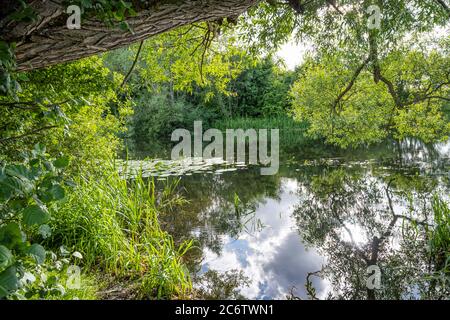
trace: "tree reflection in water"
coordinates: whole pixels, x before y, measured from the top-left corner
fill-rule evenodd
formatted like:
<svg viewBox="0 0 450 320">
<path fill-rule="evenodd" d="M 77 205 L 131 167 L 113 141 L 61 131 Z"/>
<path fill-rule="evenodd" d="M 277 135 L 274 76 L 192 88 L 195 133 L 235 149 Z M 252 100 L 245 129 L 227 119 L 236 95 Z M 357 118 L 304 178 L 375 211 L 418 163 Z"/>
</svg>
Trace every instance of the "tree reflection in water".
<svg viewBox="0 0 450 320">
<path fill-rule="evenodd" d="M 279 214 L 277 210 L 288 210 L 289 224 L 298 231 L 297 240 L 288 235 L 286 239 L 297 241 L 318 252 L 327 261 L 320 270 L 299 271 L 296 281 L 291 269 L 309 257 L 303 253 L 295 259 L 296 252 L 280 252 L 279 256 L 285 257 L 285 263 L 295 263 L 289 268 L 281 268 L 282 261 L 269 261 L 261 269 L 289 273 L 289 281 L 295 281 L 292 285 L 305 287 L 309 298 L 316 298 L 315 288 L 320 283 L 322 292 L 327 282 L 327 294 L 320 297 L 334 299 L 445 299 L 450 296 L 448 282 L 450 274 L 449 243 L 449 212 L 441 210 L 443 218 L 437 221 L 432 206 L 438 204 L 434 198 L 435 194 L 447 197 L 450 186 L 448 144 L 439 147 L 423 145 L 414 141 L 406 141 L 398 144 L 389 144 L 360 153 L 356 151 L 327 158 L 304 159 L 296 153 L 288 154 L 277 176 L 260 176 L 257 169 L 247 169 L 220 175 L 208 174 L 182 177 L 179 192 L 189 200 L 188 204 L 171 212 L 164 213 L 165 228 L 179 240 L 195 237 L 197 241 L 197 249 L 191 250 L 188 261 L 193 274 L 205 273 L 205 252 L 209 250 L 219 257 L 224 253 L 227 239 L 251 242 L 251 238 L 244 235 L 250 232 L 257 236 L 268 232 L 256 219 Z M 220 274 L 212 270 L 200 281 L 214 283 L 211 288 L 227 287 L 230 294 L 237 296 L 239 287 L 247 285 L 247 280 L 239 284 L 240 265 L 223 266 L 230 272 Z M 372 290 L 367 286 L 368 266 L 379 266 L 381 273 L 381 288 Z M 296 193 L 287 200 L 292 202 L 292 209 L 272 207 L 286 200 L 286 181 L 295 182 Z M 279 285 L 286 285 L 285 292 L 291 298 L 295 298 L 296 292 L 289 287 L 281 279 Z M 248 255 L 241 257 L 247 265 L 252 256 Z M 283 250 L 292 250 L 292 245 L 284 245 Z M 234 281 L 224 281 L 228 276 Z M 437 242 L 436 229 L 440 234 Z M 253 216 L 255 221 L 246 221 Z M 252 224 L 258 228 L 249 229 Z M 277 277 L 269 281 L 279 281 Z M 269 224 L 268 229 L 275 227 Z"/>
<path fill-rule="evenodd" d="M 330 298 L 356 299 L 376 299 L 443 298 L 448 297 L 448 288 L 444 288 L 445 283 L 430 280 L 435 272 L 436 264 L 428 249 L 428 230 L 434 225 L 431 205 L 436 182 L 431 179 L 414 176 L 409 177 L 393 175 L 377 177 L 360 172 L 351 172 L 341 169 L 332 169 L 305 181 L 299 191 L 302 198 L 294 213 L 300 235 L 307 244 L 316 247 L 327 256 L 327 264 L 319 274 L 331 281 L 333 288 Z M 377 265 L 382 270 L 380 290 L 369 289 L 367 285 L 367 267 Z"/>
</svg>

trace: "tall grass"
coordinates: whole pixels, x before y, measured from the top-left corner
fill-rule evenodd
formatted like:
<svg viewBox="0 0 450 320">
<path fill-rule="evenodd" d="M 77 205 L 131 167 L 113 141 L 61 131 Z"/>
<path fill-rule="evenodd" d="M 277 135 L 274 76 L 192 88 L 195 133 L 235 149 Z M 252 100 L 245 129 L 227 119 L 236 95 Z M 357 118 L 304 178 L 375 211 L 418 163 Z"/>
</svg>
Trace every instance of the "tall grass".
<svg viewBox="0 0 450 320">
<path fill-rule="evenodd" d="M 307 124 L 303 122 L 298 122 L 286 115 L 281 116 L 268 118 L 250 118 L 242 117 L 238 118 L 222 119 L 214 124 L 214 127 L 223 131 L 227 129 L 256 129 L 254 130 L 263 129 L 279 129 L 280 135 L 280 145 L 295 145 L 302 144 L 310 140 L 305 135 L 307 128 Z"/>
<path fill-rule="evenodd" d="M 447 282 L 449 281 L 450 273 L 450 207 L 445 201 L 436 196 L 433 199 L 432 207 L 434 215 L 434 220 L 435 226 L 429 232 L 429 246 L 430 256 L 433 258 L 436 270 L 440 273 L 443 278 L 447 278 Z"/>
<path fill-rule="evenodd" d="M 125 181 L 111 164 L 101 175 L 79 177 L 76 183 L 77 187 L 67 195 L 67 199 L 63 206 L 54 213 L 52 242 L 75 248 L 83 254 L 84 267 L 108 274 L 113 277 L 139 283 L 137 291 L 141 297 L 156 298 L 167 298 L 175 296 L 184 296 L 192 288 L 189 275 L 181 260 L 183 255 L 191 246 L 191 242 L 183 243 L 178 249 L 174 244 L 172 237 L 161 229 L 158 220 L 158 209 L 170 202 L 170 185 L 159 197 L 153 181 L 145 181 L 140 174 L 132 181 Z"/>
</svg>

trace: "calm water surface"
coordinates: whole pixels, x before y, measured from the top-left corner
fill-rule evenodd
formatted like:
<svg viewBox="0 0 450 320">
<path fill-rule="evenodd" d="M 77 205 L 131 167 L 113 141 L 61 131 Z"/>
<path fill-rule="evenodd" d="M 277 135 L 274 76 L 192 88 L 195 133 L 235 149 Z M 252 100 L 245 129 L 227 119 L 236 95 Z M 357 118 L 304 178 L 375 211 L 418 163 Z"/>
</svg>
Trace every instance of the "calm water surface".
<svg viewBox="0 0 450 320">
<path fill-rule="evenodd" d="M 180 180 L 177 190 L 190 202 L 179 208 L 162 214 L 163 226 L 177 240 L 196 239 L 196 247 L 188 253 L 187 261 L 197 287 L 203 289 L 206 283 L 223 291 L 221 287 L 232 284 L 234 293 L 250 299 L 284 299 L 288 297 L 311 298 L 385 298 L 400 299 L 424 297 L 449 297 L 447 289 L 437 282 L 428 280 L 436 262 L 430 262 L 428 251 L 426 225 L 434 223 L 430 205 L 435 193 L 448 200 L 450 181 L 450 142 L 428 147 L 416 141 L 406 141 L 400 144 L 388 143 L 370 149 L 345 152 L 311 149 L 281 151 L 281 167 L 276 176 L 261 176 L 257 167 L 209 165 L 179 172 Z M 370 264 L 379 266 L 382 273 L 382 281 L 380 290 L 367 290 L 367 268 Z M 159 174 L 159 179 L 173 179 L 170 173 Z"/>
</svg>

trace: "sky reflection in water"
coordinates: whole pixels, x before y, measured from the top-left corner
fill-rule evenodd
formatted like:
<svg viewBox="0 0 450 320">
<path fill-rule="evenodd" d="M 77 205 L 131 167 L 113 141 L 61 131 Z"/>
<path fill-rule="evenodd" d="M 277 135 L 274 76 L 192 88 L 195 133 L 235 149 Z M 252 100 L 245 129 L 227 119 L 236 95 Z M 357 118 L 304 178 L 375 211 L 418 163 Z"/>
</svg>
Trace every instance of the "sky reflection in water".
<svg viewBox="0 0 450 320">
<path fill-rule="evenodd" d="M 241 294 L 250 299 L 285 299 L 292 289 L 294 294 L 301 298 L 307 298 L 305 287 L 307 275 L 330 265 L 336 279 L 346 282 L 352 271 L 346 270 L 348 262 L 361 273 L 366 263 L 351 252 L 346 252 L 340 244 L 349 243 L 352 235 L 355 246 L 368 253 L 374 237 L 379 237 L 389 224 L 388 200 L 385 189 L 390 180 L 394 181 L 391 195 L 395 214 L 408 214 L 408 204 L 401 192 L 432 185 L 432 189 L 422 193 L 429 198 L 436 191 L 448 199 L 450 183 L 449 174 L 450 142 L 429 148 L 411 141 L 401 145 L 402 152 L 398 153 L 394 147 L 322 158 L 308 159 L 292 156 L 289 161 L 283 161 L 278 175 L 270 177 L 259 176 L 259 171 L 241 167 L 236 171 L 214 173 L 214 170 L 181 177 L 180 189 L 184 190 L 183 194 L 190 202 L 184 209 L 165 217 L 166 228 L 177 239 L 196 238 L 201 251 L 193 261 L 193 272 L 200 275 L 209 270 L 224 272 L 236 269 L 241 271 L 252 281 L 249 285 L 240 287 Z M 380 249 L 378 264 L 386 263 L 386 268 L 408 257 L 408 250 L 397 256 L 396 250 L 403 250 L 400 223 L 396 223 L 391 235 Z M 310 277 L 318 298 L 324 298 L 335 289 L 327 275 Z M 364 298 L 365 290 L 362 284 L 355 283 L 341 288 L 338 296 L 346 298 Z M 417 289 L 397 289 L 393 279 L 383 296 L 398 298 L 398 291 L 406 290 L 402 297 L 415 297 Z M 324 216 L 317 229 L 314 225 L 314 218 L 306 224 L 305 219 L 316 214 Z M 236 195 L 246 213 L 236 218 Z M 334 231 L 337 235 L 334 245 L 329 240 Z M 342 217 L 342 225 L 335 222 Z M 420 191 L 417 195 L 419 201 L 421 195 Z M 397 264 L 394 268 L 401 269 Z"/>
</svg>

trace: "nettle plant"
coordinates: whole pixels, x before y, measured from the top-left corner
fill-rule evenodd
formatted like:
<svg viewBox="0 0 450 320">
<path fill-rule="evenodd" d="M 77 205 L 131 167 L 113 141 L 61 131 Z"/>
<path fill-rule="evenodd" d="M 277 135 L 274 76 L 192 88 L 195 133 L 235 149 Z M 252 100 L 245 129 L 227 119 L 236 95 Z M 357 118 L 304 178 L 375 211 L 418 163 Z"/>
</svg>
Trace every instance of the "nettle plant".
<svg viewBox="0 0 450 320">
<path fill-rule="evenodd" d="M 53 296 L 60 296 L 65 294 L 65 287 L 60 276 L 67 267 L 72 257 L 82 258 L 79 253 L 70 254 L 66 249 L 60 248 L 58 255 L 45 249 L 40 243 L 44 242 L 51 234 L 51 228 L 47 223 L 51 220 L 50 210 L 57 210 L 58 204 L 65 198 L 65 189 L 73 183 L 64 178 L 63 169 L 69 165 L 69 158 L 63 157 L 53 160 L 49 160 L 43 146 L 38 144 L 30 153 L 24 156 L 24 162 L 20 164 L 4 164 L 0 166 L 0 298 L 21 299 L 39 298 Z"/>
</svg>

